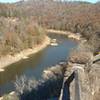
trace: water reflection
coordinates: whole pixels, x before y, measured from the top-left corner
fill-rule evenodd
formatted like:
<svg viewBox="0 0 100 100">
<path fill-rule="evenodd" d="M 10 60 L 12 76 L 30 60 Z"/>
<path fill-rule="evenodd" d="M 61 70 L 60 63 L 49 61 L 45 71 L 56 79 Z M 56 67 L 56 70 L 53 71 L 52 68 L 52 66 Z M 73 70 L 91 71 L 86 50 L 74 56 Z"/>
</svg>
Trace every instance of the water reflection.
<svg viewBox="0 0 100 100">
<path fill-rule="evenodd" d="M 24 74 L 25 70 L 29 69 L 33 70 L 37 65 L 40 60 L 41 60 L 43 52 L 42 51 L 38 53 L 32 56 L 31 55 L 29 59 L 22 60 L 19 62 L 13 64 L 9 66 L 5 69 L 5 71 L 0 73 L 0 95 L 3 95 L 1 94 L 12 92 L 10 91 L 14 90 L 15 86 L 14 88 L 14 84 L 13 84 L 16 79 L 16 76 L 20 76 Z"/>
<path fill-rule="evenodd" d="M 48 35 L 52 38 L 56 38 L 59 43 L 60 44 L 56 47 L 49 46 L 40 52 L 36 54 L 32 55 L 27 59 L 25 59 L 21 61 L 11 65 L 6 68 L 4 72 L 0 72 L 0 95 L 4 93 L 7 93 L 13 90 L 14 90 L 13 80 L 14 82 L 17 74 L 17 76 L 20 76 L 25 74 L 27 77 L 31 78 L 29 77 L 35 77 L 37 79 L 41 78 L 41 75 L 44 69 L 46 69 L 46 68 L 51 66 L 54 65 L 62 60 L 65 60 L 68 56 L 70 51 L 74 46 L 75 48 L 77 44 L 76 42 L 69 39 L 65 39 L 67 38 L 64 36 L 59 35 L 55 35 L 51 34 L 53 35 Z"/>
</svg>

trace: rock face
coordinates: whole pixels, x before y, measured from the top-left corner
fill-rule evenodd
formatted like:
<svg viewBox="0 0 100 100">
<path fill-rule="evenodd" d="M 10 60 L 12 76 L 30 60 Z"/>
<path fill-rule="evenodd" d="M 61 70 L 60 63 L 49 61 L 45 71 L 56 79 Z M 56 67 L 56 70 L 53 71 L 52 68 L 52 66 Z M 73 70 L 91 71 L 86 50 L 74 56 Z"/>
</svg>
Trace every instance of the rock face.
<svg viewBox="0 0 100 100">
<path fill-rule="evenodd" d="M 100 100 L 100 63 L 96 63 L 91 66 L 92 67 L 89 73 L 90 89 L 91 88 L 92 99 L 90 100 Z"/>
<path fill-rule="evenodd" d="M 86 69 L 87 67 L 83 70 L 85 71 L 78 69 L 79 86 L 80 88 L 80 100 L 100 100 L 100 63 L 94 63 L 96 64 L 92 64 L 89 70 Z M 73 81 L 70 85 L 70 100 L 76 100 L 75 97 L 76 96 L 75 89 L 75 80 L 73 80 Z"/>
</svg>

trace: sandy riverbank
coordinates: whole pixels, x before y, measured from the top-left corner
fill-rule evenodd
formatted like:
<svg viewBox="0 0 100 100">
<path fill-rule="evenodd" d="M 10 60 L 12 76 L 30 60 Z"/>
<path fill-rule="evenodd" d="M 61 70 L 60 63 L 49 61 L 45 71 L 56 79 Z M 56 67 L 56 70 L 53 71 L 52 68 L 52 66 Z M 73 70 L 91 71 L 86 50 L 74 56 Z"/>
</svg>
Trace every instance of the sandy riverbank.
<svg viewBox="0 0 100 100">
<path fill-rule="evenodd" d="M 52 33 L 56 34 L 65 35 L 69 38 L 75 39 L 76 40 L 80 40 L 81 35 L 77 34 L 67 31 L 56 30 L 50 29 L 45 30 L 48 32 L 46 33 Z"/>
<path fill-rule="evenodd" d="M 0 58 L 0 72 L 4 71 L 4 68 L 11 64 L 12 64 L 19 61 L 23 59 L 27 59 L 29 55 L 34 54 L 45 48 L 46 46 L 50 44 L 50 38 L 46 37 L 43 42 L 43 44 L 35 46 L 36 47 L 32 47 L 35 49 L 28 49 L 24 50 L 19 53 L 15 54 L 14 56 L 8 55 Z M 69 39 L 70 38 L 77 40 L 80 40 L 80 35 L 75 34 L 71 32 L 65 31 L 56 30 L 50 29 L 45 30 L 48 32 L 46 33 L 53 33 L 62 35 L 66 35 Z"/>
<path fill-rule="evenodd" d="M 35 48 L 33 49 L 28 49 L 24 50 L 19 53 L 15 54 L 14 56 L 8 55 L 0 58 L 0 71 L 4 71 L 4 68 L 11 64 L 12 64 L 21 60 L 22 59 L 27 59 L 29 55 L 34 54 L 45 48 L 46 46 L 50 44 L 50 38 L 49 37 L 45 37 L 45 38 L 42 44 L 36 46 L 32 48 Z"/>
</svg>

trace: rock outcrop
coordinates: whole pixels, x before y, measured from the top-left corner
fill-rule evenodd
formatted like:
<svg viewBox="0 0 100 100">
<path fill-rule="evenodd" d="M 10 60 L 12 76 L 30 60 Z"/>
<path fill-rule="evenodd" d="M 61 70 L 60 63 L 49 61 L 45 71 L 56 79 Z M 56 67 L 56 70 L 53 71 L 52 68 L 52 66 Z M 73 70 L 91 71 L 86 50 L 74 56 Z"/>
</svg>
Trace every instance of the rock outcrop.
<svg viewBox="0 0 100 100">
<path fill-rule="evenodd" d="M 81 65 L 79 66 L 83 68 L 83 70 L 80 69 L 82 68 L 77 68 L 78 72 L 79 84 L 80 89 L 79 87 L 80 91 L 79 89 L 80 93 L 80 100 L 99 100 L 100 92 L 100 63 L 98 63 L 99 61 L 93 64 L 84 64 L 83 66 Z M 75 89 L 78 89 L 76 88 L 75 87 L 75 78 L 72 83 L 70 85 L 70 100 L 76 100 L 75 98 L 77 97 L 75 97 L 77 93 L 75 93 Z"/>
</svg>

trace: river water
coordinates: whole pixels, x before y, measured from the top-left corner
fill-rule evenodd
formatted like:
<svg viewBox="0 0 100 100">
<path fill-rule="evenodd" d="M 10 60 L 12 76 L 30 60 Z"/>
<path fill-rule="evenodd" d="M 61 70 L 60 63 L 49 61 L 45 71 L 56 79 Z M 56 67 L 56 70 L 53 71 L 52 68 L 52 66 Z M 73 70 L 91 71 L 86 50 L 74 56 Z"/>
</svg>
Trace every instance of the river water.
<svg viewBox="0 0 100 100">
<path fill-rule="evenodd" d="M 0 72 L 0 95 L 2 95 L 6 93 L 8 93 L 14 90 L 15 89 L 14 86 L 14 81 L 16 80 L 16 76 L 20 77 L 20 76 L 24 75 L 29 78 L 33 77 L 38 80 L 39 79 L 41 78 L 41 75 L 45 69 L 60 62 L 60 61 L 64 61 L 67 60 L 68 57 L 70 52 L 71 52 L 71 49 L 76 47 L 77 46 L 77 42 L 73 40 L 69 39 L 66 38 L 66 36 L 51 34 L 53 35 L 49 35 L 50 38 L 56 38 L 59 44 L 59 45 L 55 47 L 53 46 L 49 46 L 47 47 L 43 50 L 38 53 L 34 54 L 35 55 L 30 55 L 28 59 L 25 59 L 11 65 L 6 68 L 4 72 Z"/>
</svg>

